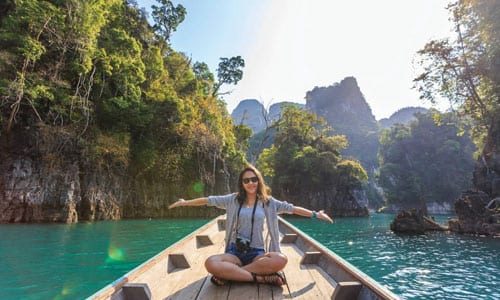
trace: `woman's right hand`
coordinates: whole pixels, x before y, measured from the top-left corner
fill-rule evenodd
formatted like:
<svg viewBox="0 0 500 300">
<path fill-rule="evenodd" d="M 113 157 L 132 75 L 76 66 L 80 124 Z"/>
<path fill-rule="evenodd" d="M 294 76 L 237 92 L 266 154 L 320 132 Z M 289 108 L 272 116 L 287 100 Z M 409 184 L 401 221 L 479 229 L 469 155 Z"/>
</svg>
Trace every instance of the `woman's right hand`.
<svg viewBox="0 0 500 300">
<path fill-rule="evenodd" d="M 168 207 L 170 209 L 178 207 L 184 206 L 186 202 L 184 199 L 180 198 L 179 200 L 172 204 Z"/>
</svg>

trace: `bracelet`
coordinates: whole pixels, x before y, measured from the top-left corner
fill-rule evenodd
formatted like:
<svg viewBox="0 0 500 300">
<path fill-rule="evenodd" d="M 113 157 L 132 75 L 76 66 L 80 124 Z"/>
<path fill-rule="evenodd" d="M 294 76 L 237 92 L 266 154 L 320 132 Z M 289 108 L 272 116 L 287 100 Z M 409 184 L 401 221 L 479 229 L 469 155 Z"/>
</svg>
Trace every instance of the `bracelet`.
<svg viewBox="0 0 500 300">
<path fill-rule="evenodd" d="M 316 219 L 317 217 L 317 215 L 316 211 L 312 211 L 311 219 Z"/>
</svg>

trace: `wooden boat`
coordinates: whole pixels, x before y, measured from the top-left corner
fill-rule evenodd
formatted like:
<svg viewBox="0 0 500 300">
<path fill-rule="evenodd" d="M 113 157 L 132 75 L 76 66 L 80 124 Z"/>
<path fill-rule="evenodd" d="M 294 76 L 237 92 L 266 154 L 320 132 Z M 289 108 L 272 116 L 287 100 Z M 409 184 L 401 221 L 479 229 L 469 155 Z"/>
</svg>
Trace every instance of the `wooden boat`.
<svg viewBox="0 0 500 300">
<path fill-rule="evenodd" d="M 295 227 L 283 219 L 279 218 L 282 251 L 289 259 L 284 271 L 288 284 L 282 287 L 252 283 L 229 283 L 221 287 L 214 286 L 203 264 L 209 256 L 223 252 L 224 244 L 225 216 L 219 216 L 183 239 L 166 249 L 117 280 L 94 294 L 89 299 L 207 299 L 328 299 L 399 299 L 397 296 Z"/>
</svg>

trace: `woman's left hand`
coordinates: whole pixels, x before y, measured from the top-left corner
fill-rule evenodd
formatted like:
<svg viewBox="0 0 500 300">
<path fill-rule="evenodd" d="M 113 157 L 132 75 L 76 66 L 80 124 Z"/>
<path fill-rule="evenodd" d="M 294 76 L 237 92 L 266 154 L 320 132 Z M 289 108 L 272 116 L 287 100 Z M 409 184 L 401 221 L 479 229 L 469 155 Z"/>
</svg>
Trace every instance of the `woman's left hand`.
<svg viewBox="0 0 500 300">
<path fill-rule="evenodd" d="M 317 212 L 317 218 L 324 221 L 331 223 L 333 223 L 333 219 L 327 215 L 324 211 L 325 210 L 319 210 L 321 211 Z"/>
</svg>

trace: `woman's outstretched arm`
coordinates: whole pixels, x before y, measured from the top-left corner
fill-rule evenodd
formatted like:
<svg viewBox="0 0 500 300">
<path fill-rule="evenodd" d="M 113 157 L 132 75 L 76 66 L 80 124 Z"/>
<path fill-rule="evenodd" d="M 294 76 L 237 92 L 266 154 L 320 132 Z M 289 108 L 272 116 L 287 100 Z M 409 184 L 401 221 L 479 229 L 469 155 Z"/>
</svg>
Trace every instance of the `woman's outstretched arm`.
<svg viewBox="0 0 500 300">
<path fill-rule="evenodd" d="M 294 206 L 293 213 L 294 214 L 298 215 L 312 218 L 315 217 L 321 220 L 323 220 L 327 222 L 333 223 L 333 221 L 322 209 L 318 212 L 312 211 L 299 206 Z"/>
<path fill-rule="evenodd" d="M 207 205 L 208 203 L 208 198 L 204 197 L 200 198 L 198 198 L 190 200 L 186 200 L 182 199 L 182 198 L 177 201 L 169 206 L 169 209 L 176 208 L 174 207 L 193 206 L 200 206 Z"/>
</svg>

